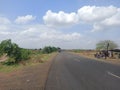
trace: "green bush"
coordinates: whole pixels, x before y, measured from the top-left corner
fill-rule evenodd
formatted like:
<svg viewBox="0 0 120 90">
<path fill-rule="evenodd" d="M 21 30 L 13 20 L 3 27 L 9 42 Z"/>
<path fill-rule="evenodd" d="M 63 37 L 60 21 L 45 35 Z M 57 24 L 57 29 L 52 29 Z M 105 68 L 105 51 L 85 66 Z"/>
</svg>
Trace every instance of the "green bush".
<svg viewBox="0 0 120 90">
<path fill-rule="evenodd" d="M 21 49 L 21 54 L 22 52 L 21 56 L 21 60 L 26 60 L 30 58 L 29 55 L 30 57 L 31 52 L 30 51 L 25 49 Z"/>
<path fill-rule="evenodd" d="M 22 60 L 26 60 L 29 59 L 30 51 L 29 50 L 20 48 L 17 44 L 13 43 L 12 43 L 10 39 L 6 40 L 5 40 L 0 43 L 0 55 L 3 55 L 5 52 L 9 58 L 6 63 L 9 64 L 17 63 Z"/>
<path fill-rule="evenodd" d="M 9 59 L 8 57 L 8 60 L 4 62 L 3 63 L 3 64 L 8 65 L 12 65 L 16 63 L 16 60 L 15 59 L 10 57 Z"/>
</svg>

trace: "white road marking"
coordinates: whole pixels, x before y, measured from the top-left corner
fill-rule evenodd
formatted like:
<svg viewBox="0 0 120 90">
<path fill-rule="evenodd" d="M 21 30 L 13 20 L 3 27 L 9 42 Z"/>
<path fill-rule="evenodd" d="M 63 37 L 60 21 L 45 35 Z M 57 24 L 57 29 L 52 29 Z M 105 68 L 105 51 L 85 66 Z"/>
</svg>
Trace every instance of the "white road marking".
<svg viewBox="0 0 120 90">
<path fill-rule="evenodd" d="M 73 59 L 76 61 L 80 62 L 80 60 L 78 59 Z"/>
<path fill-rule="evenodd" d="M 114 74 L 108 71 L 107 72 L 108 74 L 119 79 L 120 79 L 120 76 Z"/>
</svg>

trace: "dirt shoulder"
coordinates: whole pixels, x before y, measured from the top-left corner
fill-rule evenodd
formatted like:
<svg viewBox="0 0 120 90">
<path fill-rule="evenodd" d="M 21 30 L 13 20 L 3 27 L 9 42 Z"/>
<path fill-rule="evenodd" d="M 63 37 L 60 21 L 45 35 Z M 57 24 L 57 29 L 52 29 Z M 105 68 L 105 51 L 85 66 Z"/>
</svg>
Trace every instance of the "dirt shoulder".
<svg viewBox="0 0 120 90">
<path fill-rule="evenodd" d="M 90 58 L 90 61 L 92 59 L 105 62 L 108 63 L 119 65 L 120 65 L 120 59 L 116 59 L 106 58 L 108 59 L 100 58 L 101 59 L 95 58 L 93 53 L 79 53 L 71 52 L 73 53 L 81 56 L 86 58 Z"/>
<path fill-rule="evenodd" d="M 58 54 L 53 54 L 51 58 L 48 59 L 50 60 L 45 61 L 47 62 L 42 63 L 32 66 L 27 66 L 22 69 L 20 69 L 20 70 L 9 73 L 0 73 L 0 90 L 44 90 L 44 88 L 48 74 L 50 67 L 52 63 L 52 62 L 56 56 Z"/>
</svg>

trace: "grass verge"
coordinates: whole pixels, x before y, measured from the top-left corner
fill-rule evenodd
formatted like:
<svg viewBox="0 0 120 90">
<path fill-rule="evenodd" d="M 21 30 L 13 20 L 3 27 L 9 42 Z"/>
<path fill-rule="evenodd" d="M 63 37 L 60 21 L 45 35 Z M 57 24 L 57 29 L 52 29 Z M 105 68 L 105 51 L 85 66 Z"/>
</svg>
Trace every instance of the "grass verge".
<svg viewBox="0 0 120 90">
<path fill-rule="evenodd" d="M 32 66 L 40 64 L 47 62 L 50 58 L 56 55 L 58 53 L 45 54 L 41 54 L 37 53 L 39 54 L 33 54 L 31 55 L 29 60 L 23 61 L 20 62 L 20 63 L 12 65 L 5 65 L 2 63 L 0 63 L 0 73 L 7 73 L 16 71 L 22 69 L 26 67 Z"/>
</svg>

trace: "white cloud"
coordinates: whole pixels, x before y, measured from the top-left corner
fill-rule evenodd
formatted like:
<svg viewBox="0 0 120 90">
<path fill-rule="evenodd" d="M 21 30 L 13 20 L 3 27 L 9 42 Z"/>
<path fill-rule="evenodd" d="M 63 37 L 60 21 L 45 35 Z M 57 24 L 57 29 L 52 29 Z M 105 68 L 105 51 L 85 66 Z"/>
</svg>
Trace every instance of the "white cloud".
<svg viewBox="0 0 120 90">
<path fill-rule="evenodd" d="M 36 17 L 31 15 L 28 15 L 24 16 L 18 16 L 16 20 L 14 21 L 19 24 L 23 24 L 27 23 L 36 19 Z"/>
<path fill-rule="evenodd" d="M 9 24 L 11 24 L 11 22 L 8 18 L 4 17 L 0 17 L 0 31 L 3 31 L 8 29 L 9 28 Z"/>
<path fill-rule="evenodd" d="M 57 13 L 53 12 L 50 10 L 46 12 L 45 16 L 43 16 L 44 24 L 45 25 L 37 23 L 35 24 L 26 24 L 35 19 L 35 17 L 31 15 L 21 16 L 20 16 L 14 21 L 19 24 L 16 24 L 14 23 L 8 19 L 4 17 L 0 17 L 0 41 L 6 39 L 10 38 L 11 39 L 22 47 L 27 48 L 39 48 L 43 47 L 47 45 L 59 46 L 63 48 L 93 48 L 95 47 L 95 43 L 99 40 L 107 38 L 107 39 L 111 39 L 113 40 L 119 37 L 118 32 L 114 32 L 114 31 L 115 29 L 119 30 L 120 26 L 120 8 L 119 8 L 112 6 L 103 7 L 89 6 L 85 6 L 77 10 L 77 12 L 68 13 L 61 11 Z M 78 24 L 82 24 L 81 23 L 87 26 L 88 25 L 90 25 L 92 29 L 92 32 L 96 32 L 96 33 L 90 33 L 90 30 L 85 33 L 82 29 L 85 29 L 77 25 L 74 30 L 73 32 L 73 28 L 71 29 L 72 31 L 69 32 L 68 30 L 64 32 L 64 31 L 61 30 L 54 27 L 62 27 L 74 25 Z M 98 32 L 98 34 L 96 31 L 108 31 L 108 33 Z M 79 32 L 84 32 L 84 36 L 82 33 Z M 53 27 L 48 27 L 51 26 Z M 79 29 L 80 31 L 77 30 Z M 113 29 L 114 29 L 114 30 L 110 30 Z M 117 42 L 119 41 L 118 39 Z"/>
<path fill-rule="evenodd" d="M 63 49 L 64 47 L 65 49 L 64 44 L 68 44 L 69 43 L 68 47 L 69 49 L 72 44 L 74 47 L 74 42 L 76 42 L 80 40 L 82 36 L 80 33 L 75 32 L 69 33 L 65 33 L 61 31 L 48 27 L 45 25 L 35 24 L 37 25 L 22 25 L 18 27 L 18 25 L 16 28 L 10 27 L 9 29 L 11 28 L 13 31 L 8 30 L 4 31 L 0 31 L 0 40 L 8 39 L 9 38 L 13 40 L 13 42 L 17 43 L 18 44 L 22 47 L 27 48 L 39 48 L 50 45 L 57 46 L 63 46 Z"/>
<path fill-rule="evenodd" d="M 4 17 L 0 17 L 0 24 L 10 24 L 11 23 L 10 20 Z"/>
<path fill-rule="evenodd" d="M 70 33 L 66 33 L 66 34 L 62 32 L 48 27 L 44 25 L 36 25 L 32 26 L 29 26 L 23 31 L 19 33 L 24 36 L 24 35 L 28 37 L 28 38 L 32 38 L 30 37 L 35 38 L 33 37 L 37 38 L 36 37 L 42 40 L 52 40 L 56 41 L 61 40 L 66 41 L 77 40 L 81 38 L 83 36 L 81 34 L 76 32 Z"/>
<path fill-rule="evenodd" d="M 0 25 L 0 29 L 1 31 L 9 29 L 8 28 L 8 26 L 4 25 Z"/>
<path fill-rule="evenodd" d="M 48 25 L 49 26 L 64 26 L 76 24 L 78 21 L 78 19 L 76 13 L 72 12 L 73 13 L 66 13 L 62 11 L 61 11 L 57 13 L 55 13 L 50 10 L 47 11 L 45 16 L 43 16 L 44 23 Z"/>
<path fill-rule="evenodd" d="M 105 25 L 108 26 L 120 26 L 120 10 L 118 10 L 118 12 L 114 15 L 112 17 L 108 18 L 101 22 Z"/>
<path fill-rule="evenodd" d="M 113 6 L 103 7 L 89 6 L 85 6 L 81 8 L 78 10 L 78 15 L 80 20 L 87 22 L 95 22 L 103 20 L 112 16 L 115 14 L 116 14 L 117 10 L 117 8 Z"/>
<path fill-rule="evenodd" d="M 44 23 L 49 26 L 56 27 L 60 27 L 69 26 L 82 23 L 94 25 L 93 26 L 92 32 L 99 31 L 103 30 L 109 27 L 114 28 L 119 27 L 120 29 L 120 8 L 119 8 L 112 6 L 100 6 L 102 7 L 98 6 L 84 6 L 82 7 L 75 12 L 68 13 L 61 11 L 57 13 L 53 12 L 50 10 L 49 9 L 43 17 Z"/>
<path fill-rule="evenodd" d="M 94 23 L 92 32 L 99 31 L 104 30 L 102 31 L 107 30 L 111 30 L 111 29 L 115 30 L 119 30 L 120 26 L 120 10 L 118 7 L 117 12 L 117 13 L 110 17 L 103 20 L 99 22 Z"/>
<path fill-rule="evenodd" d="M 76 32 L 64 34 L 64 33 L 58 31 L 54 31 L 48 32 L 50 31 L 46 32 L 45 32 L 40 35 L 41 38 L 48 40 L 51 40 L 60 41 L 58 40 L 62 41 L 66 41 L 79 40 L 81 38 L 81 34 Z"/>
</svg>

